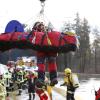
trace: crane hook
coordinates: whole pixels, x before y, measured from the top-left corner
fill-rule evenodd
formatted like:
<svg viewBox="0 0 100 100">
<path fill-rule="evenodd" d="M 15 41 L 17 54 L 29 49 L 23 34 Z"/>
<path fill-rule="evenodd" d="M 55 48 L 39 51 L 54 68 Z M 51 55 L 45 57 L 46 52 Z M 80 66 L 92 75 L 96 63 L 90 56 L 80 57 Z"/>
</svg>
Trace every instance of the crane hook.
<svg viewBox="0 0 100 100">
<path fill-rule="evenodd" d="M 42 3 L 46 1 L 44 0 L 40 0 Z"/>
<path fill-rule="evenodd" d="M 40 0 L 42 9 L 41 8 L 40 14 L 43 14 L 44 13 L 44 9 L 45 3 L 44 4 L 45 0 Z"/>
</svg>

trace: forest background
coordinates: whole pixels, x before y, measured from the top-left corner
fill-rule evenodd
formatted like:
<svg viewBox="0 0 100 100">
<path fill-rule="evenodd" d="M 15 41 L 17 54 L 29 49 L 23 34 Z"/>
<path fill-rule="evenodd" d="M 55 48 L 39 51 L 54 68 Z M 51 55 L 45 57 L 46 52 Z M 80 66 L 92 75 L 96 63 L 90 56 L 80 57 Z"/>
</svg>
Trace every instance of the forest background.
<svg viewBox="0 0 100 100">
<path fill-rule="evenodd" d="M 87 19 L 86 18 L 80 19 L 79 13 L 77 13 L 76 16 L 77 17 L 73 19 L 73 22 L 67 21 L 66 20 L 63 24 L 63 27 L 61 29 L 62 32 L 69 31 L 75 32 L 77 34 L 80 44 L 79 48 L 74 52 L 64 53 L 64 54 L 62 53 L 58 54 L 57 59 L 57 64 L 59 73 L 60 72 L 62 71 L 67 67 L 71 68 L 74 72 L 81 73 L 86 73 L 99 74 L 100 72 L 100 32 L 98 28 L 96 27 L 94 28 L 90 25 L 89 24 Z M 11 49 L 11 50 L 4 52 L 0 52 L 0 63 L 7 64 L 8 59 L 9 60 L 13 60 L 16 61 L 16 58 L 20 56 L 35 56 L 35 51 L 33 50 L 23 50 L 15 49 Z M 29 27 L 27 30 L 28 31 L 30 31 Z M 25 23 L 23 23 L 25 27 L 26 27 Z M 91 39 L 92 38 L 94 39 Z"/>
</svg>

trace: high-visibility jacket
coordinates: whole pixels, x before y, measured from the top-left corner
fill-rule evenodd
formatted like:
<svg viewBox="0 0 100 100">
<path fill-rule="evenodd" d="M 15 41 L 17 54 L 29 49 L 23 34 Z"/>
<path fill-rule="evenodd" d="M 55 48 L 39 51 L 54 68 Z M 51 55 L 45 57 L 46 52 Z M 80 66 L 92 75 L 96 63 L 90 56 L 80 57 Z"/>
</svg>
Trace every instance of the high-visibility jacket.
<svg viewBox="0 0 100 100">
<path fill-rule="evenodd" d="M 69 76 L 69 80 L 68 77 L 64 76 L 64 82 L 66 82 L 67 83 L 67 85 L 71 86 L 70 85 L 73 85 L 73 87 L 78 87 L 79 86 L 79 80 L 78 80 L 78 76 L 76 74 L 72 74 Z M 70 83 L 70 82 L 72 82 Z M 70 81 L 69 81 L 70 80 Z"/>
<path fill-rule="evenodd" d="M 16 79 L 17 77 L 16 81 L 20 83 L 24 82 L 24 74 L 23 70 L 21 70 L 16 73 Z"/>
<path fill-rule="evenodd" d="M 69 77 L 65 76 L 64 77 L 64 83 L 66 83 L 67 88 L 67 92 L 72 93 L 73 93 L 75 88 L 79 87 L 79 83 L 78 76 L 77 75 L 72 73 L 72 75 L 71 73 Z"/>
<path fill-rule="evenodd" d="M 6 94 L 6 86 L 5 88 L 4 80 L 0 80 L 0 100 L 5 100 Z"/>
<path fill-rule="evenodd" d="M 6 87 L 9 87 L 10 85 L 11 80 L 12 76 L 13 75 L 9 72 L 8 72 L 4 74 L 5 83 Z"/>
</svg>

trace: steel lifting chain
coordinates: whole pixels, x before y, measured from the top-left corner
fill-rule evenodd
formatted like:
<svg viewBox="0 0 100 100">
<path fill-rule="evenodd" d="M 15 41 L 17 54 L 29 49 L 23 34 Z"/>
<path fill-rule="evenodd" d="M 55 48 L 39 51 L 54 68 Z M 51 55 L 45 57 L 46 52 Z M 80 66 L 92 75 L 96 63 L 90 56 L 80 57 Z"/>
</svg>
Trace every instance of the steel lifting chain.
<svg viewBox="0 0 100 100">
<path fill-rule="evenodd" d="M 45 0 L 40 0 L 40 2 L 45 2 Z"/>
<path fill-rule="evenodd" d="M 40 0 L 41 2 L 41 8 L 42 6 L 40 13 L 41 14 L 45 13 L 44 12 L 44 8 L 45 4 L 44 1 L 46 0 Z"/>
</svg>

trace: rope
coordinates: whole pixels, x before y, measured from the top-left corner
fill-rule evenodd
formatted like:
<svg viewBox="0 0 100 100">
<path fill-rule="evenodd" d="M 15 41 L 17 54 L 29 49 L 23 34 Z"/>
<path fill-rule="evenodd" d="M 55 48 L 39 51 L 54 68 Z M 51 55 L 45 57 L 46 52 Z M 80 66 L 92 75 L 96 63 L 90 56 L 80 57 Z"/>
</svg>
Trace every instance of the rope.
<svg viewBox="0 0 100 100">
<path fill-rule="evenodd" d="M 66 91 L 63 89 L 57 87 L 53 87 L 54 92 L 55 91 L 64 97 L 66 97 Z"/>
<path fill-rule="evenodd" d="M 41 3 L 41 7 L 42 7 L 40 11 L 40 14 L 44 14 L 44 9 L 45 3 Z"/>
<path fill-rule="evenodd" d="M 28 26 L 24 29 L 30 28 L 32 29 L 32 28 L 35 22 L 42 22 L 48 25 L 45 25 L 50 28 L 48 29 L 54 29 L 53 25 L 51 23 L 44 13 L 45 3 L 44 1 L 46 0 L 40 0 L 41 4 L 41 8 L 40 11 L 34 19 L 36 20 L 32 20 L 33 18 L 31 18 L 29 19 L 33 21 L 31 22 L 33 23 L 29 23 L 32 25 L 26 25 Z M 29 21 L 28 19 L 27 23 Z"/>
<path fill-rule="evenodd" d="M 55 91 L 64 97 L 66 97 L 66 91 L 65 90 L 58 87 L 53 87 L 54 92 Z M 81 95 L 75 95 L 75 100 L 84 100 L 79 96 Z"/>
</svg>

